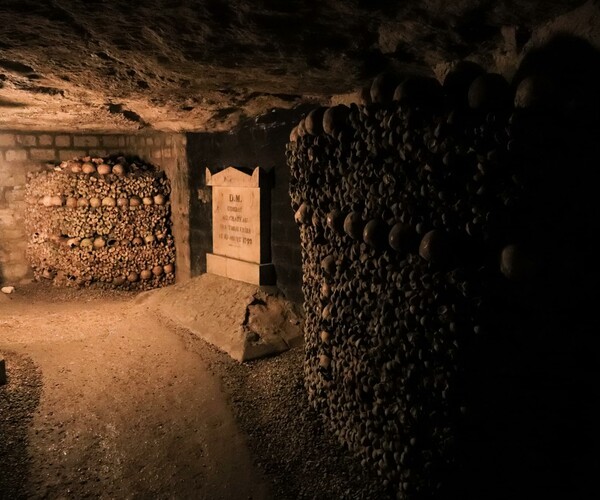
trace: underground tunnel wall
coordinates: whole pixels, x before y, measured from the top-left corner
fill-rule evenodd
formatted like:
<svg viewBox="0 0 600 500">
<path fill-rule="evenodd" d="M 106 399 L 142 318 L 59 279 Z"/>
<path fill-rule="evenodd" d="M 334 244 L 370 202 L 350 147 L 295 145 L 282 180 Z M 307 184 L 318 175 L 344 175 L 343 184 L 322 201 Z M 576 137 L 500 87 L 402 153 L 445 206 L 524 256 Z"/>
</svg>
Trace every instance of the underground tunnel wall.
<svg viewBox="0 0 600 500">
<path fill-rule="evenodd" d="M 190 245 L 192 274 L 197 275 L 206 271 L 206 252 L 212 252 L 212 217 L 211 188 L 206 186 L 205 177 L 205 167 L 214 173 L 230 166 L 254 169 L 257 165 L 266 171 L 270 186 L 271 212 L 271 255 L 276 271 L 276 284 L 289 300 L 300 304 L 303 300 L 301 288 L 302 277 L 301 273 L 300 242 L 297 228 L 295 224 L 289 198 L 289 170 L 286 163 L 285 148 L 292 125 L 291 120 L 265 126 L 253 123 L 236 129 L 229 133 L 193 133 L 187 135 L 187 146 L 190 174 L 191 211 L 190 216 Z"/>
<path fill-rule="evenodd" d="M 391 77 L 376 79 L 370 91 L 374 104 L 313 110 L 292 132 L 287 154 L 291 172 L 291 199 L 301 235 L 305 321 L 305 383 L 312 406 L 322 415 L 328 430 L 376 472 L 390 489 L 390 499 L 593 498 L 600 436 L 592 423 L 597 419 L 598 338 L 594 299 L 598 270 L 594 239 L 599 227 L 597 197 L 600 124 L 600 86 L 596 75 L 600 54 L 581 40 L 560 37 L 525 59 L 511 85 L 500 76 L 464 64 L 446 79 L 446 85 L 420 78 L 405 78 L 400 85 L 388 85 Z"/>
<path fill-rule="evenodd" d="M 25 187 L 28 172 L 40 171 L 47 162 L 58 162 L 88 155 L 103 157 L 113 154 L 120 154 L 136 156 L 164 170 L 171 182 L 171 207 L 172 227 L 176 248 L 176 267 L 177 279 L 184 279 L 190 276 L 188 233 L 189 202 L 187 161 L 184 135 L 159 133 L 127 134 L 74 134 L 70 132 L 30 132 L 2 130 L 0 134 L 0 283 L 4 285 L 17 285 L 29 282 L 33 275 L 26 257 L 27 235 L 24 228 L 25 199 Z"/>
</svg>

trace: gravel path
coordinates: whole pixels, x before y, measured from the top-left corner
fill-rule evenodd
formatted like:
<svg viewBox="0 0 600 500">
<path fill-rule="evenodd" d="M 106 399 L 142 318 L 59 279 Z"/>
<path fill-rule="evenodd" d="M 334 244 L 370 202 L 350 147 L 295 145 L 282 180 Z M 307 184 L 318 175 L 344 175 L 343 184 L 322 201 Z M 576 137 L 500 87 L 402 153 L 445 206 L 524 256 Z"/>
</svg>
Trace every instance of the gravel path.
<svg viewBox="0 0 600 500">
<path fill-rule="evenodd" d="M 246 435 L 257 464 L 271 481 L 277 499 L 386 499 L 388 495 L 374 476 L 363 469 L 358 460 L 345 451 L 323 426 L 321 419 L 308 405 L 302 376 L 303 348 L 296 348 L 274 357 L 241 364 L 233 362 L 225 355 L 185 331 L 179 330 L 189 348 L 207 362 L 215 374 L 222 380 L 230 398 L 230 402 L 237 422 Z"/>
<path fill-rule="evenodd" d="M 302 348 L 298 348 L 279 356 L 241 365 L 185 330 L 166 325 L 147 315 L 132 302 L 134 295 L 101 291 L 59 290 L 39 285 L 20 290 L 7 301 L 0 302 L 0 348 L 6 359 L 9 382 L 0 388 L 0 499 L 27 498 L 100 498 L 303 499 L 386 499 L 375 478 L 367 475 L 356 460 L 349 456 L 322 427 L 321 419 L 308 408 L 302 383 Z"/>
</svg>

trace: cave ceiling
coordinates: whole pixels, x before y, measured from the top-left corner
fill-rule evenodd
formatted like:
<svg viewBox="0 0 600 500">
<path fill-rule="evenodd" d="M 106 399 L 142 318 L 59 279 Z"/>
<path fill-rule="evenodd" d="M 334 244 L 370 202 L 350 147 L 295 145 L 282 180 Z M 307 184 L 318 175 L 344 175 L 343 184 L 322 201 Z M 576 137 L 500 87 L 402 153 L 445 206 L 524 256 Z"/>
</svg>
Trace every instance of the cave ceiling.
<svg viewBox="0 0 600 500">
<path fill-rule="evenodd" d="M 276 108 L 292 108 L 304 103 L 328 103 L 356 98 L 356 93 L 384 69 L 402 74 L 428 74 L 441 78 L 453 62 L 466 58 L 509 76 L 526 48 L 552 31 L 565 28 L 594 39 L 594 22 L 598 16 L 596 2 L 557 0 L 539 2 L 520 0 L 477 1 L 473 0 L 444 1 L 326 0 L 301 1 L 289 0 L 104 0 L 1 0 L 0 5 L 0 129 L 134 131 L 143 128 L 178 131 L 229 130 L 243 120 L 251 120 Z"/>
</svg>

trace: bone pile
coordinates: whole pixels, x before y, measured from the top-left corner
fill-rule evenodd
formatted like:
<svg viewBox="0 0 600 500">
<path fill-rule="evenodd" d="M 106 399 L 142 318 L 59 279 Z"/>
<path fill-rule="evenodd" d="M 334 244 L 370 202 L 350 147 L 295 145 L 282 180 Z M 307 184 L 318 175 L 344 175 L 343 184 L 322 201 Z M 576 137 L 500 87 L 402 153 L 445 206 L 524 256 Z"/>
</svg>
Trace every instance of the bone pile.
<svg viewBox="0 0 600 500">
<path fill-rule="evenodd" d="M 85 157 L 62 162 L 59 166 L 50 166 L 42 171 L 29 174 L 26 190 L 26 228 L 29 235 L 27 254 L 37 280 L 47 279 L 60 286 L 100 286 L 134 290 L 146 290 L 174 283 L 174 266 L 175 254 L 174 241 L 170 231 L 169 182 L 163 172 L 137 158 L 126 158 L 122 156 L 111 156 L 106 158 Z"/>
<path fill-rule="evenodd" d="M 539 346 L 526 328 L 519 330 L 529 303 L 559 287 L 560 264 L 587 224 L 565 198 L 561 142 L 566 143 L 575 118 L 559 97 L 544 94 L 548 83 L 525 77 L 514 92 L 503 78 L 465 63 L 449 74 L 443 85 L 431 78 L 408 78 L 398 85 L 388 74 L 377 78 L 370 89 L 369 104 L 316 108 L 292 130 L 286 156 L 291 170 L 290 195 L 302 245 L 306 356 L 305 379 L 310 402 L 323 417 L 328 429 L 382 478 L 395 498 L 461 498 L 460 469 L 469 460 L 477 468 L 478 454 L 465 459 L 474 421 L 493 426 L 481 415 L 502 419 L 490 409 L 496 404 L 503 413 L 519 410 L 494 402 L 506 397 L 497 388 L 508 380 L 514 363 L 504 363 L 499 352 L 513 353 L 531 341 L 532 363 Z M 536 275 L 544 259 L 552 264 L 554 281 L 544 282 Z M 528 286 L 538 291 L 530 296 L 522 291 Z M 471 476 L 463 483 L 472 485 L 477 479 Z"/>
</svg>

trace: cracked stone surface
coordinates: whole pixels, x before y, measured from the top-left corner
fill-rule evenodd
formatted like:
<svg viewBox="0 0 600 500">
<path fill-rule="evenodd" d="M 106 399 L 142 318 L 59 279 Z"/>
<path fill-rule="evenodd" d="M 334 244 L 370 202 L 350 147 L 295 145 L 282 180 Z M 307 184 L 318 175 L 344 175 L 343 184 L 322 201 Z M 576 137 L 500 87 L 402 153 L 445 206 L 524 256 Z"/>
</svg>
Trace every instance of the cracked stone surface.
<svg viewBox="0 0 600 500">
<path fill-rule="evenodd" d="M 314 1 L 242 0 L 148 0 L 141 2 L 126 0 L 2 0 L 0 12 L 0 128 L 11 129 L 125 131 L 146 127 L 176 131 L 213 131 L 230 129 L 242 120 L 259 116 L 274 108 L 289 108 L 309 102 L 325 104 L 353 98 L 382 70 L 391 69 L 400 74 L 436 74 L 440 79 L 453 62 L 467 57 L 510 76 L 525 51 L 552 31 L 566 31 L 597 41 L 599 12 L 596 1 L 553 0 L 546 2 L 519 0 L 389 2 L 385 0 Z"/>
<path fill-rule="evenodd" d="M 136 300 L 139 305 L 156 314 L 164 321 L 176 327 L 187 329 L 194 335 L 224 351 L 237 361 L 246 361 L 283 352 L 293 347 L 303 344 L 301 319 L 293 305 L 278 294 L 275 289 L 266 291 L 272 287 L 261 287 L 206 273 L 186 281 L 164 288 L 140 294 Z"/>
</svg>

